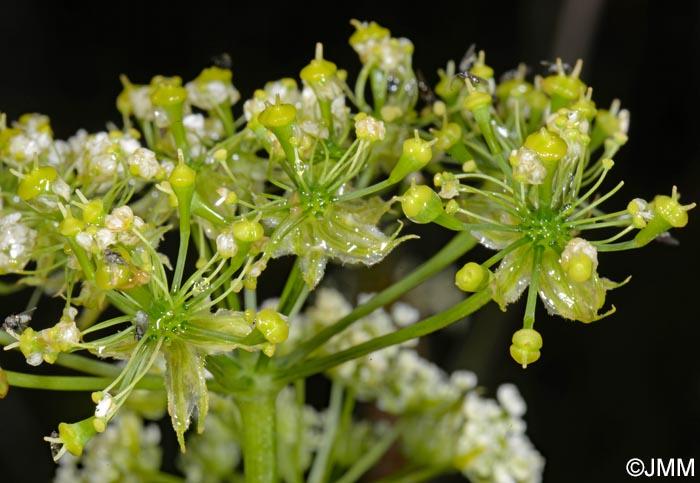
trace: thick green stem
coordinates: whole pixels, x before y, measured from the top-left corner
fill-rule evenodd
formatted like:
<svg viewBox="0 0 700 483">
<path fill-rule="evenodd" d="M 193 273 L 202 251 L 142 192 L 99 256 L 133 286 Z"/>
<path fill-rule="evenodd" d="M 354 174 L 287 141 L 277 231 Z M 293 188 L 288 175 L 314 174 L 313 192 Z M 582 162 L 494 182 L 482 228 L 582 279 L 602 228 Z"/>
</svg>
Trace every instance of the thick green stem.
<svg viewBox="0 0 700 483">
<path fill-rule="evenodd" d="M 276 393 L 265 393 L 236 398 L 236 402 L 241 414 L 243 430 L 243 447 L 245 479 L 246 483 L 277 483 L 276 434 L 275 424 L 276 420 Z"/>
<path fill-rule="evenodd" d="M 486 288 L 447 310 L 421 321 L 411 326 L 406 327 L 389 334 L 376 338 L 331 355 L 310 360 L 285 370 L 280 370 L 276 377 L 276 382 L 283 386 L 299 378 L 308 377 L 314 374 L 320 373 L 348 361 L 362 357 L 372 352 L 432 333 L 445 327 L 471 314 L 489 302 L 492 297 L 490 289 Z"/>
<path fill-rule="evenodd" d="M 310 339 L 302 343 L 293 351 L 289 354 L 276 360 L 279 367 L 290 367 L 296 364 L 331 338 L 342 331 L 354 322 L 396 299 L 457 259 L 476 245 L 477 241 L 467 232 L 462 232 L 457 235 L 435 255 L 403 279 L 380 292 L 337 322 L 318 333 Z"/>
</svg>

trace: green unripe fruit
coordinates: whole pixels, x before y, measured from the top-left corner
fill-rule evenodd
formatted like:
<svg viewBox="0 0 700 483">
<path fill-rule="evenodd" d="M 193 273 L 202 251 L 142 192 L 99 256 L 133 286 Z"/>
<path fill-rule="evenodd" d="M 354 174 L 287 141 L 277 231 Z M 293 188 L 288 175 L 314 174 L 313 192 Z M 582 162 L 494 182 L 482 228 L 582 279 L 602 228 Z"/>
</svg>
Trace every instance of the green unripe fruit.
<svg viewBox="0 0 700 483">
<path fill-rule="evenodd" d="M 412 185 L 404 194 L 401 198 L 401 203 L 402 209 L 407 218 L 416 223 L 421 224 L 429 223 L 434 220 L 443 212 L 442 201 L 435 191 L 425 185 Z"/>
<path fill-rule="evenodd" d="M 437 141 L 434 140 L 429 142 L 421 139 L 416 130 L 414 138 L 410 138 L 404 141 L 403 146 L 402 153 L 397 163 L 390 173 L 389 179 L 393 182 L 399 182 L 406 176 L 412 172 L 420 170 L 428 164 L 432 158 L 432 150 L 431 146 Z"/>
<path fill-rule="evenodd" d="M 231 83 L 232 79 L 232 74 L 231 70 L 221 68 L 217 66 L 213 66 L 208 68 L 203 69 L 199 75 L 193 81 L 199 84 L 203 84 L 211 82 L 217 82 Z"/>
<path fill-rule="evenodd" d="M 469 262 L 462 267 L 457 273 L 455 277 L 455 283 L 460 290 L 467 292 L 476 292 L 486 287 L 489 281 L 490 277 L 489 271 L 478 264 L 474 262 Z"/>
<path fill-rule="evenodd" d="M 529 364 L 537 361 L 540 357 L 540 350 L 543 344 L 541 335 L 533 329 L 524 328 L 515 332 L 512 338 L 512 344 L 510 347 L 510 353 L 513 359 L 525 368 Z"/>
<path fill-rule="evenodd" d="M 536 152 L 545 165 L 550 165 L 560 160 L 567 152 L 568 147 L 565 141 L 559 136 L 543 127 L 539 130 L 529 135 L 526 139 L 524 145 L 528 148 Z"/>
<path fill-rule="evenodd" d="M 519 98 L 524 96 L 533 89 L 532 84 L 519 79 L 510 79 L 499 84 L 496 90 L 497 97 L 502 101 L 509 98 Z"/>
<path fill-rule="evenodd" d="M 64 236 L 71 237 L 76 235 L 85 228 L 85 224 L 82 220 L 74 218 L 71 216 L 67 216 L 59 225 L 59 232 Z"/>
<path fill-rule="evenodd" d="M 251 243 L 261 240 L 264 234 L 264 228 L 258 221 L 251 221 L 244 218 L 234 223 L 232 227 L 232 232 L 235 238 L 242 242 Z"/>
<path fill-rule="evenodd" d="M 558 74 L 544 78 L 541 85 L 544 92 L 551 96 L 557 96 L 568 101 L 573 101 L 579 98 L 581 92 L 585 92 L 587 85 L 577 77 Z"/>
<path fill-rule="evenodd" d="M 596 116 L 597 112 L 596 106 L 594 101 L 585 98 L 581 98 L 575 103 L 571 107 L 571 109 L 580 112 L 589 122 Z"/>
<path fill-rule="evenodd" d="M 105 214 L 103 200 L 101 199 L 94 199 L 82 207 L 82 218 L 84 222 L 92 224 L 97 224 L 101 222 Z"/>
<path fill-rule="evenodd" d="M 530 106 L 532 110 L 541 111 L 545 109 L 548 103 L 547 96 L 542 92 L 538 90 L 533 89 L 525 94 L 526 101 Z"/>
<path fill-rule="evenodd" d="M 458 82 L 454 77 L 450 77 L 446 75 L 441 75 L 441 77 L 435 88 L 435 92 L 444 100 L 447 105 L 452 105 L 464 86 L 463 82 Z"/>
<path fill-rule="evenodd" d="M 492 103 L 492 96 L 485 92 L 474 90 L 472 90 L 466 97 L 463 102 L 463 108 L 469 111 L 473 111 L 484 107 L 490 106 Z"/>
<path fill-rule="evenodd" d="M 456 123 L 451 122 L 445 124 L 439 131 L 435 131 L 434 134 L 436 135 L 437 141 L 435 145 L 437 149 L 443 150 L 447 150 L 453 146 L 459 141 L 461 140 L 462 134 L 462 129 L 460 125 Z"/>
<path fill-rule="evenodd" d="M 271 309 L 264 309 L 259 311 L 255 320 L 256 327 L 270 343 L 277 344 L 284 342 L 288 338 L 289 330 L 288 324 L 284 317 L 277 312 Z"/>
<path fill-rule="evenodd" d="M 306 66 L 300 71 L 300 78 L 311 84 L 316 83 L 324 83 L 330 80 L 331 77 L 337 72 L 337 68 L 335 64 L 322 58 L 315 58 Z"/>
<path fill-rule="evenodd" d="M 93 422 L 94 416 L 79 422 L 70 424 L 66 423 L 60 423 L 58 427 L 59 437 L 67 451 L 76 456 L 80 456 L 86 443 L 97 433 Z"/>
<path fill-rule="evenodd" d="M 275 103 L 267 106 L 258 116 L 258 120 L 264 127 L 271 128 L 280 127 L 289 125 L 296 120 L 296 108 L 290 104 Z"/>
<path fill-rule="evenodd" d="M 164 107 L 176 106 L 184 102 L 187 98 L 187 90 L 183 87 L 171 84 L 158 84 L 151 94 L 151 101 L 154 105 Z"/>
<path fill-rule="evenodd" d="M 583 253 L 579 252 L 577 253 L 573 253 L 566 264 L 562 263 L 562 267 L 573 281 L 581 283 L 590 279 L 593 273 L 593 262 L 590 257 Z"/>
<path fill-rule="evenodd" d="M 131 281 L 131 272 L 128 266 L 117 263 L 110 263 L 98 262 L 95 272 L 95 285 L 102 290 L 109 290 L 125 288 Z"/>
<path fill-rule="evenodd" d="M 471 68 L 469 72 L 473 75 L 486 80 L 493 78 L 494 72 L 493 68 L 485 64 L 476 64 Z"/>
<path fill-rule="evenodd" d="M 654 216 L 659 216 L 665 220 L 671 227 L 679 228 L 687 226 L 688 221 L 687 208 L 681 205 L 680 204 L 677 199 L 664 195 L 658 195 L 653 199 Z"/>
<path fill-rule="evenodd" d="M 50 192 L 51 186 L 57 176 L 57 172 L 55 168 L 51 166 L 41 166 L 30 171 L 26 177 L 21 180 L 17 189 L 18 196 L 23 200 L 30 200 L 41 194 Z"/>
<path fill-rule="evenodd" d="M 356 27 L 356 31 L 349 37 L 349 44 L 354 47 L 359 44 L 363 44 L 370 41 L 376 41 L 381 39 L 390 35 L 390 31 L 386 28 L 381 26 L 373 21 L 365 25 L 357 21 L 352 21 L 353 25 Z"/>
<path fill-rule="evenodd" d="M 664 232 L 672 228 L 680 228 L 686 226 L 688 222 L 688 218 L 687 211 L 695 207 L 695 203 L 687 205 L 681 205 L 679 202 L 679 195 L 674 185 L 671 197 L 663 195 L 657 195 L 649 205 L 649 209 L 652 211 L 653 215 L 651 219 L 639 232 L 635 237 L 635 241 L 641 246 L 648 243 Z"/>
<path fill-rule="evenodd" d="M 194 186 L 196 175 L 196 171 L 188 166 L 181 160 L 173 170 L 168 181 L 177 195 L 177 189 L 189 188 Z"/>
</svg>

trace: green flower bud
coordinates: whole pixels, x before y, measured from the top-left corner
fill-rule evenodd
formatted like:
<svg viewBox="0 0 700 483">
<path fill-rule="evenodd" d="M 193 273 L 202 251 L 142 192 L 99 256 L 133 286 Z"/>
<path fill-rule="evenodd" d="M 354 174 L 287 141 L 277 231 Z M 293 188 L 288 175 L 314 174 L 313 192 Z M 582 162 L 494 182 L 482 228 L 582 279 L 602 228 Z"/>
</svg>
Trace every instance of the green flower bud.
<svg viewBox="0 0 700 483">
<path fill-rule="evenodd" d="M 561 137 L 543 127 L 538 131 L 529 135 L 526 139 L 524 145 L 528 148 L 536 152 L 546 166 L 551 166 L 562 158 L 567 152 L 567 144 Z"/>
<path fill-rule="evenodd" d="M 258 222 L 249 220 L 244 218 L 235 222 L 232 227 L 232 233 L 236 239 L 242 242 L 252 243 L 261 240 L 264 234 L 264 227 Z"/>
<path fill-rule="evenodd" d="M 76 456 L 80 456 L 85 445 L 96 433 L 93 421 L 95 419 L 94 416 L 78 422 L 70 424 L 66 423 L 59 424 L 58 429 L 59 437 L 67 451 Z"/>
<path fill-rule="evenodd" d="M 401 196 L 401 204 L 403 211 L 407 218 L 416 223 L 421 224 L 429 223 L 437 218 L 443 211 L 442 202 L 438 194 L 426 185 L 413 185 Z"/>
<path fill-rule="evenodd" d="M 256 317 L 256 327 L 270 343 L 277 344 L 284 342 L 287 338 L 289 333 L 289 327 L 287 322 L 283 316 L 277 312 L 271 309 L 264 309 L 259 311 Z"/>
<path fill-rule="evenodd" d="M 541 335 L 533 329 L 524 328 L 515 332 L 512 338 L 512 344 L 510 347 L 510 353 L 512 357 L 517 363 L 521 364 L 524 369 L 528 364 L 536 362 L 540 357 L 540 350 L 543 344 Z"/>
<path fill-rule="evenodd" d="M 55 168 L 51 166 L 42 166 L 33 169 L 21 180 L 17 189 L 18 196 L 23 200 L 30 200 L 41 194 L 50 193 L 51 186 L 57 176 L 57 172 Z"/>
<path fill-rule="evenodd" d="M 455 277 L 455 283 L 460 290 L 467 292 L 476 292 L 486 287 L 490 279 L 490 274 L 489 270 L 474 262 L 469 262 L 462 267 L 457 273 Z"/>
</svg>

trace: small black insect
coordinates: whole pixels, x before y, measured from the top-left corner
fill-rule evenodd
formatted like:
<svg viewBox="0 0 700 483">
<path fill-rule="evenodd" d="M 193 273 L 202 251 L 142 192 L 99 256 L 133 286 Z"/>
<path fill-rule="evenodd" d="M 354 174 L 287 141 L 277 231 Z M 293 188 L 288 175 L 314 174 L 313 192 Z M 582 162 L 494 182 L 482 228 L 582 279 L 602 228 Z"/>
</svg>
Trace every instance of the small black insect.
<svg viewBox="0 0 700 483">
<path fill-rule="evenodd" d="M 2 325 L 2 329 L 6 331 L 7 333 L 19 335 L 27 328 L 32 319 L 32 312 L 37 308 L 33 308 L 26 311 L 22 312 L 18 314 L 13 314 L 6 317 L 4 322 Z"/>
<path fill-rule="evenodd" d="M 459 65 L 459 71 L 469 71 L 476 61 L 477 61 L 478 57 L 476 50 L 476 44 L 472 43 L 469 47 L 462 58 Z"/>
<path fill-rule="evenodd" d="M 562 62 L 554 62 L 543 60 L 539 62 L 541 66 L 545 67 L 547 73 L 551 74 L 555 74 L 559 73 L 560 65 L 564 74 L 569 75 L 572 69 L 570 64 Z"/>
<path fill-rule="evenodd" d="M 417 86 L 418 84 L 420 98 L 427 104 L 432 104 L 438 99 L 434 92 L 428 83 L 423 74 L 421 70 L 416 70 Z"/>
<path fill-rule="evenodd" d="M 61 443 L 58 443 L 54 441 L 50 441 L 50 448 L 52 456 L 54 460 L 56 459 L 61 449 L 62 445 Z M 52 431 L 50 435 L 50 438 L 54 439 L 58 439 L 60 434 L 56 431 Z"/>
<path fill-rule="evenodd" d="M 112 250 L 108 249 L 104 251 L 104 259 L 107 264 L 113 265 L 117 265 L 128 266 L 128 265 L 122 256 L 118 253 Z"/>
<path fill-rule="evenodd" d="M 210 59 L 213 64 L 218 67 L 231 70 L 232 66 L 232 59 L 229 53 L 224 52 L 217 54 L 213 55 Z"/>
</svg>

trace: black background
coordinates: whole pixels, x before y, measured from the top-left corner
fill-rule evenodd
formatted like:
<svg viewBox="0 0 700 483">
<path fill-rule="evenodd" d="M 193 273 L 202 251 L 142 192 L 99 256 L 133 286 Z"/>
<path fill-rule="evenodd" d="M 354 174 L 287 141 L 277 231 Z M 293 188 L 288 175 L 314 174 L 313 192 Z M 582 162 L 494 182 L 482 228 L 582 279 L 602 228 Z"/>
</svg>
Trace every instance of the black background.
<svg viewBox="0 0 700 483">
<path fill-rule="evenodd" d="M 346 40 L 353 31 L 349 19 L 376 20 L 397 35 L 409 37 L 415 44 L 414 65 L 432 82 L 449 59 L 459 60 L 470 43 L 484 49 L 497 73 L 513 68 L 521 60 L 533 65 L 559 55 L 572 64 L 577 56 L 584 56 L 583 79 L 594 87 L 594 97 L 602 107 L 618 96 L 631 113 L 630 141 L 618 156 L 613 178 L 626 180 L 626 185 L 607 207 L 620 209 L 633 197 L 651 198 L 677 184 L 685 202 L 699 200 L 700 3 L 621 0 L 570 1 L 430 2 L 392 4 L 354 0 L 347 2 L 255 2 L 214 4 L 209 2 L 129 4 L 121 2 L 95 2 L 85 6 L 66 2 L 3 4 L 0 34 L 0 108 L 12 120 L 25 111 L 49 114 L 57 137 L 65 138 L 83 126 L 91 131 L 103 129 L 106 121 L 120 121 L 113 100 L 120 90 L 118 75 L 125 72 L 135 83 L 147 83 L 153 74 L 178 75 L 191 80 L 216 54 L 230 53 L 235 82 L 244 99 L 268 80 L 296 74 L 313 55 L 315 41 L 323 41 L 326 57 L 349 71 L 352 80 L 359 64 Z M 544 482 L 625 482 L 625 462 L 630 458 L 700 458 L 700 360 L 698 318 L 700 211 L 692 212 L 689 228 L 675 232 L 681 246 L 653 245 L 635 252 L 601 254 L 599 273 L 617 281 L 633 273 L 632 282 L 608 296 L 619 311 L 608 319 L 586 326 L 538 314 L 538 328 L 545 340 L 542 360 L 523 372 L 507 356 L 508 338 L 518 326 L 523 306 L 515 307 L 505 318 L 492 306 L 475 319 L 464 339 L 432 338 L 435 354 L 451 354 L 442 360 L 447 366 L 473 368 L 488 389 L 508 380 L 517 383 L 528 403 L 529 436 L 547 459 Z M 0 406 L 0 480 L 10 482 L 46 482 L 53 470 L 47 444 L 40 440 L 60 421 L 85 417 L 78 396 L 13 389 Z M 2 299 L 0 312 L 8 312 L 15 305 Z M 3 364 L 15 361 L 3 355 Z"/>
</svg>

